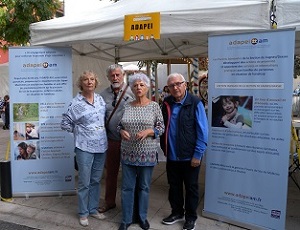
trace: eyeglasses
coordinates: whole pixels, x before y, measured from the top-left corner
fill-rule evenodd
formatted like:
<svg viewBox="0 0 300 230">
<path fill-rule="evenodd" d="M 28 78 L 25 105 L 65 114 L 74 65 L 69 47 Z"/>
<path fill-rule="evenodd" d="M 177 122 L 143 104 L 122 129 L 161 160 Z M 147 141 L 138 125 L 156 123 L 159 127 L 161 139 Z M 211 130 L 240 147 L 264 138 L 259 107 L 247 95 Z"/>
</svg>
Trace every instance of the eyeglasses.
<svg viewBox="0 0 300 230">
<path fill-rule="evenodd" d="M 180 82 L 178 82 L 168 85 L 168 88 L 171 89 L 175 88 L 176 87 L 174 86 L 179 87 L 184 83 L 186 82 L 184 81 Z"/>
</svg>

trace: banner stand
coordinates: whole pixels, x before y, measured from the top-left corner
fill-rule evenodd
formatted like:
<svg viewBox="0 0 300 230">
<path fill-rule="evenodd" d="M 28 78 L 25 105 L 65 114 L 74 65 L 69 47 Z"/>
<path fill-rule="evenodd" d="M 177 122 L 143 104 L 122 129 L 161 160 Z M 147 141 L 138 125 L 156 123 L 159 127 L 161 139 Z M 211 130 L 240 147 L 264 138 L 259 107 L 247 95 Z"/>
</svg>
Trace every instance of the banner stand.
<svg viewBox="0 0 300 230">
<path fill-rule="evenodd" d="M 12 192 L 11 175 L 11 165 L 10 161 L 2 161 L 0 163 L 1 187 L 1 200 L 4 201 L 11 201 L 12 199 Z"/>
<path fill-rule="evenodd" d="M 244 222 L 242 222 L 236 221 L 227 217 L 223 216 L 213 213 L 202 210 L 202 216 L 215 220 L 217 220 L 221 222 L 225 222 L 230 224 L 245 228 L 245 229 L 260 230 L 265 230 L 270 228 L 264 228 L 260 226 L 248 224 Z"/>
<path fill-rule="evenodd" d="M 64 191 L 60 191 L 44 192 L 39 192 L 21 193 L 14 193 L 14 197 L 20 197 L 18 198 L 26 197 L 24 198 L 29 199 L 31 197 L 40 197 L 45 196 L 47 197 L 52 196 L 56 196 L 60 197 L 65 196 L 70 196 L 75 195 L 77 194 L 77 190 L 69 190 Z"/>
</svg>

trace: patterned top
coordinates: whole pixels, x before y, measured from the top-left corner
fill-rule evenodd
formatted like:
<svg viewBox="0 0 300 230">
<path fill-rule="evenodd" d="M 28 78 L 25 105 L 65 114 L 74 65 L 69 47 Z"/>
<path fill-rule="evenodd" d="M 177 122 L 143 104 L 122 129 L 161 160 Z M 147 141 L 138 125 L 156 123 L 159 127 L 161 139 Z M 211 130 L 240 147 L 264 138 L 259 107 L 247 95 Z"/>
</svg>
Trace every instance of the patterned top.
<svg viewBox="0 0 300 230">
<path fill-rule="evenodd" d="M 75 146 L 83 151 L 94 153 L 104 153 L 107 149 L 107 138 L 104 121 L 105 117 L 105 103 L 102 97 L 98 94 L 94 94 L 94 104 L 89 103 L 79 92 L 77 95 L 71 102 L 66 113 L 63 113 L 63 118 L 61 122 L 61 127 L 62 129 L 73 133 L 74 135 Z"/>
<path fill-rule="evenodd" d="M 164 130 L 164 126 L 163 117 L 158 103 L 151 101 L 148 105 L 144 106 L 134 106 L 130 103 L 125 106 L 125 110 L 119 128 L 128 131 L 131 137 L 131 140 L 122 140 L 121 145 L 121 160 L 123 164 L 138 166 L 153 166 L 157 164 L 158 150 L 158 146 L 157 137 L 163 134 Z M 134 138 L 138 132 L 149 128 L 154 129 L 155 137 L 148 137 L 141 141 Z"/>
</svg>

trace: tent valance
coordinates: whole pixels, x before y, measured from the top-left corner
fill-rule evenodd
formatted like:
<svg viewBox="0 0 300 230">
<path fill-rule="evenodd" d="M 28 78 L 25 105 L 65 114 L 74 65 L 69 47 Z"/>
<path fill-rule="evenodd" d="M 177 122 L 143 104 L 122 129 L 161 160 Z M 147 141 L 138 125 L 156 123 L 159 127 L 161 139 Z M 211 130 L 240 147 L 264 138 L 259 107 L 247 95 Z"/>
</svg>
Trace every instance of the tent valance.
<svg viewBox="0 0 300 230">
<path fill-rule="evenodd" d="M 72 46 L 74 54 L 91 57 L 112 62 L 144 60 L 156 60 L 174 58 L 199 57 L 207 56 L 207 39 L 209 35 L 214 34 L 250 31 L 265 30 L 270 28 L 269 15 L 269 1 L 265 0 L 221 0 L 217 1 L 205 0 L 189 0 L 191 1 L 177 0 L 144 1 L 136 0 L 124 0 L 108 6 L 96 8 L 84 13 L 77 17 L 64 17 L 36 23 L 30 24 L 31 38 L 31 45 L 65 46 L 68 45 Z M 123 31 L 124 15 L 143 13 L 148 12 L 160 12 L 161 18 L 161 39 L 157 40 L 148 40 L 127 42 L 123 41 Z"/>
</svg>

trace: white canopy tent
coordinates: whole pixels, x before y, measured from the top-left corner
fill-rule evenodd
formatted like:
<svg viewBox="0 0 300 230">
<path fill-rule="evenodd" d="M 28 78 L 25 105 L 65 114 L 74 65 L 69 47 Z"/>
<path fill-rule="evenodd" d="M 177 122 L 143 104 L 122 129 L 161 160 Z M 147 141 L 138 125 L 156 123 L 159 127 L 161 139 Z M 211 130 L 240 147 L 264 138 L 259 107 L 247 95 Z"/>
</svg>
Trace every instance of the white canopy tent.
<svg viewBox="0 0 300 230">
<path fill-rule="evenodd" d="M 295 54 L 300 55 L 300 16 L 299 18 L 300 12 L 300 1 L 298 0 L 277 0 L 276 9 L 276 20 L 278 25 L 278 29 L 293 28 L 297 29 L 296 30 L 295 49 Z"/>
<path fill-rule="evenodd" d="M 74 17 L 64 17 L 31 24 L 30 28 L 31 34 L 31 45 L 72 46 L 75 55 L 87 56 L 102 60 L 113 62 L 121 62 L 143 60 L 154 60 L 175 58 L 198 57 L 207 56 L 207 39 L 209 34 L 218 33 L 228 33 L 248 31 L 266 30 L 270 28 L 269 15 L 269 0 L 220 0 L 216 1 L 206 0 L 190 0 L 190 1 L 178 0 L 142 1 L 138 0 L 122 0 L 114 4 L 103 7 L 96 7 L 87 12 L 83 12 L 80 16 Z M 161 20 L 161 39 L 156 40 L 130 41 L 132 42 L 123 41 L 124 30 L 124 15 L 143 13 L 149 12 L 160 12 Z"/>
</svg>

